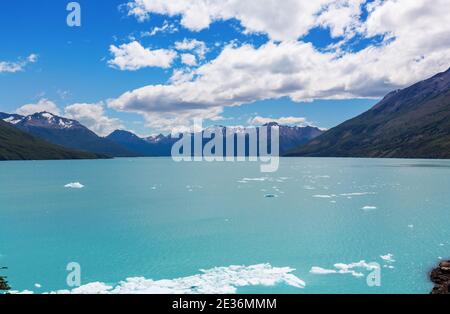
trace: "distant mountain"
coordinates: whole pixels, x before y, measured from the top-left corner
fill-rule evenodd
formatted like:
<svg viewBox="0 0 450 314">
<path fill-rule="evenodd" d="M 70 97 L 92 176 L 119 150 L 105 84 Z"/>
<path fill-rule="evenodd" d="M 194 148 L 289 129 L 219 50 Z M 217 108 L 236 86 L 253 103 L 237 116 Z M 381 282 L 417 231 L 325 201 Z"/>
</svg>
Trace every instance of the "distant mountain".
<svg viewBox="0 0 450 314">
<path fill-rule="evenodd" d="M 0 120 L 0 160 L 47 160 L 70 159 L 85 159 L 106 158 L 106 156 L 92 153 L 81 152 L 67 149 L 47 142 L 37 138 L 20 130 L 5 122 Z"/>
<path fill-rule="evenodd" d="M 121 130 L 117 130 L 112 133 L 105 138 L 123 147 L 139 156 L 162 156 L 158 155 L 157 148 L 158 145 L 156 145 L 147 141 L 128 131 Z"/>
<path fill-rule="evenodd" d="M 305 145 L 288 153 L 287 156 L 353 157 L 419 158 L 450 158 L 450 69 L 444 72 L 405 89 L 392 92 L 370 110 L 357 117 L 346 122 L 332 129 Z"/>
<path fill-rule="evenodd" d="M 21 121 L 24 117 L 20 115 L 16 114 L 9 114 L 1 112 L 0 113 L 0 120 L 2 120 L 9 123 L 14 125 Z"/>
<path fill-rule="evenodd" d="M 68 119 L 46 112 L 42 112 L 27 116 L 22 116 L 15 114 L 0 113 L 0 120 L 7 122 L 19 129 L 51 143 L 72 149 L 103 154 L 115 157 L 158 157 L 171 156 L 172 145 L 179 139 L 174 138 L 170 135 L 161 135 L 145 138 L 141 138 L 129 131 L 117 130 L 112 133 L 105 138 L 100 137 L 75 120 Z M 282 126 L 275 123 L 265 125 L 271 128 L 278 125 L 280 132 L 280 154 L 283 154 L 292 149 L 307 142 L 323 133 L 320 129 L 313 127 Z M 215 126 L 210 128 L 220 129 L 223 134 L 230 132 L 234 134 L 236 138 L 247 133 L 248 129 L 241 127 L 233 127 Z M 206 144 L 210 140 L 204 140 L 202 144 Z M 259 132 L 259 127 L 255 129 Z"/>
<path fill-rule="evenodd" d="M 316 127 L 307 126 L 303 127 L 293 126 L 283 126 L 279 125 L 280 135 L 280 154 L 283 155 L 290 150 L 294 148 L 305 144 L 311 140 L 319 136 L 325 132 Z M 277 125 L 279 124 L 273 123 L 269 125 Z"/>
<path fill-rule="evenodd" d="M 162 134 L 143 139 L 134 134 L 127 131 L 118 130 L 106 137 L 108 139 L 141 156 L 170 156 L 172 147 L 175 142 L 178 141 L 178 138 L 174 138 L 170 135 L 166 136 Z M 314 127 L 302 127 L 280 126 L 276 123 L 272 123 L 267 125 L 270 128 L 275 126 L 279 126 L 280 134 L 280 153 L 282 154 L 293 148 L 306 143 L 310 140 L 322 134 L 324 132 L 319 129 Z M 246 133 L 247 129 L 239 127 L 233 127 L 215 126 L 211 129 L 221 130 L 222 134 L 228 131 L 232 133 L 237 137 Z M 210 140 L 204 140 L 202 144 L 206 144 Z"/>
<path fill-rule="evenodd" d="M 98 136 L 77 121 L 57 116 L 47 112 L 41 112 L 26 117 L 18 115 L 9 115 L 4 113 L 0 113 L 0 118 L 4 121 L 9 123 L 20 129 L 37 137 L 45 140 L 51 143 L 72 149 L 109 155 L 115 157 L 121 157 L 136 156 L 136 154 L 109 140 Z"/>
</svg>

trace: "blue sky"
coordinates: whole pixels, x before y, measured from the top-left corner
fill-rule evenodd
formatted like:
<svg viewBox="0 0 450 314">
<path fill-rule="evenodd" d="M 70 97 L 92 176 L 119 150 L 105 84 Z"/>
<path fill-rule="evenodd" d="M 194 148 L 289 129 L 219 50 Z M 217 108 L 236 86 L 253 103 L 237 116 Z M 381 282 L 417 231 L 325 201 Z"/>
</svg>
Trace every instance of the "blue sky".
<svg viewBox="0 0 450 314">
<path fill-rule="evenodd" d="M 66 23 L 68 0 L 16 0 L 0 2 L 0 62 L 4 62 L 4 67 L 19 64 L 21 70 L 14 71 L 0 70 L 0 111 L 14 112 L 22 106 L 48 102 L 55 106 L 60 114 L 70 113 L 71 117 L 77 118 L 99 133 L 107 133 L 111 128 L 120 127 L 132 130 L 141 135 L 149 135 L 185 123 L 193 117 L 205 117 L 207 124 L 245 125 L 256 116 L 270 118 L 293 117 L 304 118 L 305 122 L 324 128 L 330 128 L 368 109 L 389 90 L 406 85 L 448 66 L 446 62 L 437 63 L 438 55 L 427 60 L 427 51 L 412 51 L 406 63 L 395 63 L 401 73 L 395 73 L 385 61 L 379 61 L 385 54 L 394 53 L 408 40 L 399 25 L 387 30 L 374 31 L 379 14 L 387 14 L 386 4 L 360 0 L 328 1 L 303 19 L 314 17 L 315 21 L 307 25 L 294 24 L 286 13 L 286 32 L 280 32 L 276 22 L 280 15 L 275 16 L 271 25 L 271 0 L 258 2 L 268 7 L 266 12 L 254 0 L 255 9 L 242 7 L 231 0 L 229 5 L 218 9 L 226 13 L 217 19 L 216 8 L 207 8 L 208 13 L 193 16 L 190 7 L 180 9 L 175 0 L 159 7 L 148 6 L 146 0 L 138 0 L 131 6 L 126 6 L 127 0 L 80 0 L 82 26 L 69 28 Z M 176 50 L 176 44 L 185 40 L 203 42 L 207 50 L 203 60 L 196 50 Z M 150 65 L 153 52 L 159 50 L 170 57 L 170 66 Z M 281 13 L 299 11 L 306 2 L 302 0 L 289 0 L 286 8 L 277 8 Z M 186 81 L 174 82 L 173 75 L 177 70 L 192 76 Z M 133 42 L 144 50 L 145 57 L 123 47 Z M 196 65 L 183 64 L 182 57 L 186 53 L 197 61 Z M 111 44 L 121 53 L 126 53 L 126 60 L 119 60 L 111 50 Z M 89 105 L 101 108 L 89 117 Z M 145 16 L 137 14 L 131 8 L 145 9 Z M 344 6 L 347 19 L 338 18 Z M 426 60 L 411 64 L 414 56 Z M 439 18 L 432 12 L 422 18 Z M 64 109 L 74 104 L 84 104 L 69 110 Z M 439 52 L 445 54 L 449 46 L 445 45 Z M 280 65 L 274 73 L 272 61 Z M 32 54 L 37 57 L 31 62 L 26 59 Z M 155 31 L 164 25 L 168 26 L 165 31 Z M 404 22 L 400 11 L 398 25 Z M 130 98 L 122 97 L 125 92 L 130 92 Z M 227 88 L 228 78 L 234 83 Z M 405 17 L 409 13 L 405 5 Z M 241 82 L 234 77 L 242 77 Z"/>
</svg>

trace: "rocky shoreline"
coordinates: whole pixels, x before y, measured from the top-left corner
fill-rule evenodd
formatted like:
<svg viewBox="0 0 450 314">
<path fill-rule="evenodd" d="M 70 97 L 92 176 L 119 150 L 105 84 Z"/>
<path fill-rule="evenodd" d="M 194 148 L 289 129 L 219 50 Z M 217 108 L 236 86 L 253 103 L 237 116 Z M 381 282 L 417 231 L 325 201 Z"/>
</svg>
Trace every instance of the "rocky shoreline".
<svg viewBox="0 0 450 314">
<path fill-rule="evenodd" d="M 5 277 L 0 276 L 0 294 L 2 290 L 3 291 L 7 291 L 10 290 L 10 286 L 9 286 L 7 281 Z M 3 267 L 0 267 L 0 270 L 4 270 L 7 268 Z"/>
<path fill-rule="evenodd" d="M 444 261 L 439 264 L 439 266 L 431 271 L 430 276 L 431 281 L 435 284 L 435 286 L 432 291 L 431 293 L 434 294 L 450 294 L 450 261 Z"/>
</svg>

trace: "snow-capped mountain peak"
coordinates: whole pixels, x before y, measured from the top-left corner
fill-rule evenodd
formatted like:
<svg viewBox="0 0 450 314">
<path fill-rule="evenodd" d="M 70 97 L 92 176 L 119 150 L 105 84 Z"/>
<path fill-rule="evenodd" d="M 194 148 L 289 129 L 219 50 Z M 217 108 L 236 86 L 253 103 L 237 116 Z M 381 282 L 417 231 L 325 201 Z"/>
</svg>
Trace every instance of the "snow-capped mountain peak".
<svg viewBox="0 0 450 314">
<path fill-rule="evenodd" d="M 48 112 L 41 112 L 39 113 L 35 113 L 31 115 L 26 116 L 22 116 L 17 114 L 0 113 L 0 119 L 11 124 L 16 125 L 38 126 L 40 127 L 60 129 L 69 129 L 81 126 L 79 122 L 70 119 L 64 118 Z"/>
<path fill-rule="evenodd" d="M 69 119 L 58 116 L 48 112 L 40 112 L 26 117 L 26 124 L 43 127 L 52 128 L 64 129 L 68 129 L 80 126 L 79 122 Z"/>
</svg>

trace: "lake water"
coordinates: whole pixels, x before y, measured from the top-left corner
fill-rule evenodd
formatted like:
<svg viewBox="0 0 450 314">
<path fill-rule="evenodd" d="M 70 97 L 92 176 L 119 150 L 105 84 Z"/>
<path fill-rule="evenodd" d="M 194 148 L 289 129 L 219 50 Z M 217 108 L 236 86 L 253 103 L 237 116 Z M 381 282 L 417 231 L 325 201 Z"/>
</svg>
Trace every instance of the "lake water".
<svg viewBox="0 0 450 314">
<path fill-rule="evenodd" d="M 428 280 L 428 272 L 443 258 L 450 258 L 450 161 L 410 160 L 293 158 L 281 160 L 279 171 L 271 174 L 261 174 L 256 163 L 174 163 L 171 159 L 144 158 L 83 161 L 0 162 L 0 266 L 9 266 L 8 271 L 2 271 L 16 291 L 30 290 L 39 293 L 66 289 L 67 264 L 74 261 L 81 266 L 81 291 L 97 292 L 107 289 L 100 282 L 115 288 L 117 292 L 212 292 L 263 293 L 428 293 L 433 286 Z M 381 286 L 370 287 L 365 277 L 375 270 L 366 263 L 379 263 Z M 80 182 L 85 188 L 65 188 L 71 182 Z"/>
</svg>

